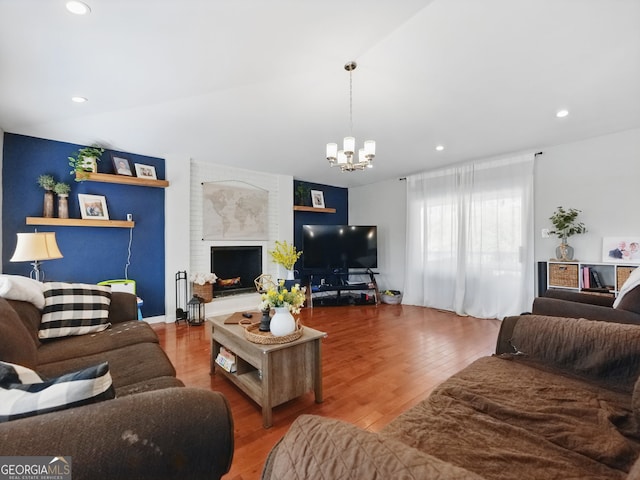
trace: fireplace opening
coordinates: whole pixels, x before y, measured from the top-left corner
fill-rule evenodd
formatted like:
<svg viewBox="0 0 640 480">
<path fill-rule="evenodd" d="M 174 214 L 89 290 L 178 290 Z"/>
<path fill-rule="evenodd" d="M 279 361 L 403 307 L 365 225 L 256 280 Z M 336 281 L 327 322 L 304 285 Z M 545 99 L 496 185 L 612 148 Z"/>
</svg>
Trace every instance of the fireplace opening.
<svg viewBox="0 0 640 480">
<path fill-rule="evenodd" d="M 256 292 L 254 281 L 262 272 L 262 246 L 232 246 L 218 247 L 211 247 L 211 272 L 215 273 L 218 278 L 214 286 L 213 293 L 213 298 L 246 293 Z"/>
</svg>

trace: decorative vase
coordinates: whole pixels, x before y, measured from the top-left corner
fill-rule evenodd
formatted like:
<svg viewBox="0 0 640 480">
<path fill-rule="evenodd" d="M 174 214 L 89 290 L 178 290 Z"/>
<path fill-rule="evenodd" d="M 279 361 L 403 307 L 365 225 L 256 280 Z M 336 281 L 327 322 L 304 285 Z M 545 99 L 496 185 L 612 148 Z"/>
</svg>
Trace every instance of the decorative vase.
<svg viewBox="0 0 640 480">
<path fill-rule="evenodd" d="M 43 211 L 43 217 L 48 218 L 54 218 L 54 195 L 53 191 L 49 190 L 45 190 L 44 196 Z"/>
<path fill-rule="evenodd" d="M 287 307 L 274 307 L 275 313 L 270 322 L 270 330 L 273 336 L 284 336 L 293 333 L 296 329 L 296 324 L 294 318 Z"/>
<path fill-rule="evenodd" d="M 295 278 L 295 274 L 294 270 L 287 270 L 286 280 L 294 280 Z"/>
<path fill-rule="evenodd" d="M 262 315 L 259 327 L 259 331 L 267 332 L 270 331 L 270 323 L 271 319 L 270 314 L 270 309 L 267 309 L 262 311 Z"/>
<path fill-rule="evenodd" d="M 64 194 L 59 194 L 58 197 L 58 218 L 66 219 L 69 218 L 68 207 L 68 195 Z"/>
<path fill-rule="evenodd" d="M 567 242 L 567 237 L 562 237 L 560 245 L 556 249 L 556 258 L 560 261 L 569 261 L 573 260 L 574 250 Z"/>
</svg>

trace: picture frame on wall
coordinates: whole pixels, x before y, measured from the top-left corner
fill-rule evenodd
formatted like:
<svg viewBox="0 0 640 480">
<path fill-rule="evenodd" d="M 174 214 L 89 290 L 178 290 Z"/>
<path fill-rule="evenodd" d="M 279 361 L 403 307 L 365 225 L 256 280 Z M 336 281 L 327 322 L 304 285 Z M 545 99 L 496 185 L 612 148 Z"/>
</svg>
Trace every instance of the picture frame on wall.
<svg viewBox="0 0 640 480">
<path fill-rule="evenodd" d="M 129 160 L 125 158 L 118 155 L 112 154 L 112 160 L 115 173 L 119 175 L 133 176 Z"/>
<path fill-rule="evenodd" d="M 156 171 L 154 166 L 136 163 L 134 163 L 135 170 L 137 178 L 153 179 L 157 179 Z"/>
<path fill-rule="evenodd" d="M 109 217 L 106 200 L 106 196 L 83 194 L 78 194 L 78 198 L 80 209 L 82 219 L 99 220 L 109 220 Z"/>
<path fill-rule="evenodd" d="M 634 237 L 603 237 L 602 260 L 604 262 L 629 263 L 640 263 L 640 238 Z"/>
<path fill-rule="evenodd" d="M 325 208 L 325 205 L 323 191 L 317 190 L 311 190 L 312 207 L 317 208 Z"/>
</svg>

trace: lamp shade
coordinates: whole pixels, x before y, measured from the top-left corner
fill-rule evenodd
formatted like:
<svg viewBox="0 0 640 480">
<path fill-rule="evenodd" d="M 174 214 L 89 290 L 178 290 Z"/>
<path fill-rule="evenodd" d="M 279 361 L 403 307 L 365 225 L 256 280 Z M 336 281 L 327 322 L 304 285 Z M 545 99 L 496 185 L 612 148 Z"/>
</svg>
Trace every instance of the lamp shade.
<svg viewBox="0 0 640 480">
<path fill-rule="evenodd" d="M 36 232 L 34 233 L 17 233 L 17 245 L 10 262 L 33 261 L 46 260 L 63 258 L 56 241 L 55 232 Z"/>
</svg>

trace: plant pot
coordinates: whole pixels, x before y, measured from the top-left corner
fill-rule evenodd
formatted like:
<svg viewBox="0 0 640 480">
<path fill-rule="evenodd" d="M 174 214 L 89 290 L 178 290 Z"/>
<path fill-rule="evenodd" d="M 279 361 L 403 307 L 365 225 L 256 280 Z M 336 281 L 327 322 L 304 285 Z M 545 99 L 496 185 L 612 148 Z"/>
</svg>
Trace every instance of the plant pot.
<svg viewBox="0 0 640 480">
<path fill-rule="evenodd" d="M 567 237 L 562 237 L 560 245 L 556 247 L 556 259 L 560 261 L 569 261 L 573 260 L 574 253 L 574 249 L 567 242 Z"/>
<path fill-rule="evenodd" d="M 58 218 L 66 219 L 69 218 L 68 207 L 68 195 L 64 194 L 59 194 L 58 197 Z"/>
<path fill-rule="evenodd" d="M 48 218 L 54 218 L 54 193 L 50 190 L 46 190 L 44 194 L 43 211 L 43 217 Z"/>
<path fill-rule="evenodd" d="M 284 336 L 293 333 L 296 329 L 296 324 L 294 318 L 287 307 L 274 307 L 275 313 L 270 322 L 270 330 L 273 336 Z"/>
</svg>

